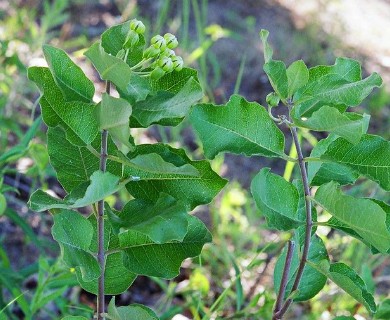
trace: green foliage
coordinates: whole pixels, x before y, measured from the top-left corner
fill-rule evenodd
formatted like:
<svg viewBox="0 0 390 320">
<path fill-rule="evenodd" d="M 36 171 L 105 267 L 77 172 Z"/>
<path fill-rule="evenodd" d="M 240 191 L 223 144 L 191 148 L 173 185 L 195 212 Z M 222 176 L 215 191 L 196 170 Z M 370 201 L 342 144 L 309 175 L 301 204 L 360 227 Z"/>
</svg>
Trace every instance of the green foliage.
<svg viewBox="0 0 390 320">
<path fill-rule="evenodd" d="M 63 50 L 46 45 L 43 49 L 49 68 L 33 67 L 28 70 L 29 78 L 36 83 L 42 93 L 40 100 L 43 118 L 48 127 L 48 153 L 59 180 L 67 193 L 65 199 L 58 199 L 41 190 L 37 190 L 31 197 L 29 203 L 31 208 L 36 211 L 50 210 L 54 219 L 52 230 L 53 238 L 59 243 L 63 259 L 67 266 L 75 269 L 79 284 L 87 291 L 99 295 L 98 281 L 104 272 L 104 294 L 114 295 L 125 291 L 139 274 L 165 278 L 177 276 L 183 259 L 200 255 L 203 245 L 211 240 L 211 234 L 199 219 L 188 214 L 188 210 L 211 201 L 223 187 L 226 182 L 213 171 L 207 161 L 193 161 L 186 155 L 185 151 L 161 144 L 151 145 L 135 145 L 129 128 L 147 127 L 152 124 L 175 125 L 182 121 L 191 105 L 200 99 L 203 94 L 194 70 L 177 65 L 169 70 L 157 62 L 164 58 L 164 63 L 180 61 L 174 52 L 154 43 L 156 38 L 152 38 L 152 44 L 157 50 L 154 58 L 145 58 L 143 53 L 145 42 L 138 20 L 112 27 L 102 35 L 101 40 L 92 45 L 85 53 L 107 84 L 107 92 L 103 93 L 101 103 L 93 103 L 94 88 L 93 84 Z M 107 317 L 111 319 L 157 319 L 154 313 L 145 307 L 136 305 L 116 308 L 114 300 L 110 304 Z M 121 190 L 126 188 L 134 199 L 127 203 L 121 211 L 117 212 L 106 203 L 103 209 L 103 200 Z M 167 34 L 162 40 L 170 49 L 177 45 L 173 35 Z M 89 207 L 93 208 L 93 213 L 85 217 L 73 209 Z M 116 99 L 110 95 L 110 85 L 115 85 L 120 97 Z M 153 69 L 162 67 L 164 72 L 163 76 L 156 80 Z M 102 254 L 106 256 L 103 263 L 95 257 Z M 103 213 L 105 221 L 104 228 L 100 217 Z"/>
<path fill-rule="evenodd" d="M 349 112 L 347 108 L 359 105 L 374 88 L 381 86 L 382 80 L 376 72 L 363 79 L 359 62 L 346 58 L 338 58 L 334 65 L 309 68 L 301 60 L 293 62 L 287 69 L 283 61 L 272 60 L 273 51 L 267 41 L 268 31 L 262 30 L 260 34 L 264 49 L 264 69 L 274 90 L 267 96 L 268 112 L 261 106 L 236 95 L 232 96 L 227 105 L 198 104 L 191 109 L 190 119 L 202 143 L 206 156 L 211 159 L 221 152 L 240 153 L 247 156 L 258 155 L 281 158 L 299 165 L 300 179 L 292 183 L 264 168 L 252 179 L 251 192 L 259 210 L 266 218 L 268 227 L 289 232 L 296 247 L 292 252 L 285 249 L 278 259 L 274 272 L 275 290 L 278 295 L 274 311 L 274 318 L 282 318 L 292 301 L 302 301 L 310 299 L 320 292 L 328 279 L 332 281 L 365 307 L 373 315 L 377 310 L 372 293 L 367 288 L 365 283 L 352 268 L 341 262 L 331 263 L 323 241 L 316 233 L 323 225 L 340 230 L 360 240 L 374 251 L 386 254 L 390 248 L 389 204 L 370 198 L 360 198 L 345 193 L 341 186 L 348 184 L 354 184 L 359 177 L 365 177 L 374 181 L 384 190 L 389 191 L 389 174 L 390 156 L 388 152 L 389 142 L 381 137 L 367 134 L 369 115 Z M 329 136 L 321 141 L 313 148 L 309 157 L 304 157 L 297 131 L 306 132 L 308 130 L 329 132 Z M 295 159 L 286 156 L 284 149 L 284 134 L 275 124 L 284 125 L 290 130 L 299 157 Z M 329 213 L 332 217 L 326 222 L 317 222 L 317 209 L 321 209 L 319 217 Z M 271 114 L 280 110 L 280 114 L 276 117 Z M 284 106 L 277 107 L 280 99 Z M 320 186 L 316 191 L 311 186 Z"/>
</svg>

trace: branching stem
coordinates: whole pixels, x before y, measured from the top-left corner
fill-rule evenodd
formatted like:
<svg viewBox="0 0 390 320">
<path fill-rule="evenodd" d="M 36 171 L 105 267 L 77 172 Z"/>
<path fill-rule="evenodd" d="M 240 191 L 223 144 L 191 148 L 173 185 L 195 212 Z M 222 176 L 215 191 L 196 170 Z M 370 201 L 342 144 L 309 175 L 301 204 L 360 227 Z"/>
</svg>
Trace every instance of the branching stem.
<svg viewBox="0 0 390 320">
<path fill-rule="evenodd" d="M 300 143 L 298 138 L 297 131 L 296 127 L 290 125 L 290 129 L 297 152 L 298 156 L 298 162 L 300 169 L 301 176 L 303 184 L 305 198 L 306 212 L 305 236 L 302 254 L 295 279 L 291 291 L 292 292 L 296 291 L 302 278 L 303 273 L 308 256 L 310 247 L 311 234 L 313 225 L 312 218 L 312 214 L 310 196 L 310 190 L 307 173 L 306 167 Z M 286 312 L 294 299 L 290 298 L 285 301 L 283 305 L 279 311 L 275 312 L 274 319 L 281 319 Z"/>
<path fill-rule="evenodd" d="M 103 314 L 105 313 L 104 277 L 105 265 L 104 238 L 104 200 L 100 200 L 98 203 L 98 214 L 97 218 L 98 230 L 98 254 L 97 256 L 99 265 L 101 270 L 101 274 L 98 280 L 97 310 L 97 320 L 104 320 L 105 318 Z M 108 133 L 106 129 L 101 132 L 101 141 L 100 164 L 100 169 L 102 172 L 106 172 L 107 155 L 108 157 L 107 147 Z M 110 94 L 110 82 L 107 81 L 106 86 L 106 90 L 107 94 Z"/>
</svg>

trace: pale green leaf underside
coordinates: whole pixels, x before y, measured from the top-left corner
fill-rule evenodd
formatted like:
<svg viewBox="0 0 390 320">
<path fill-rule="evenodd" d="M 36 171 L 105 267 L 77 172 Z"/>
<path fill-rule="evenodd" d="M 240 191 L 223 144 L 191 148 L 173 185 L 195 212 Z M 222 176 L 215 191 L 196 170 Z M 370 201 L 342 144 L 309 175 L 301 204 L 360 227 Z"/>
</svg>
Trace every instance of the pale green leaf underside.
<svg viewBox="0 0 390 320">
<path fill-rule="evenodd" d="M 102 79 L 110 81 L 115 84 L 122 97 L 128 100 L 132 103 L 145 99 L 151 89 L 148 80 L 132 72 L 129 66 L 122 60 L 105 52 L 103 48 L 100 44 L 100 42 L 96 42 L 84 53 L 92 63 L 99 73 Z"/>
<path fill-rule="evenodd" d="M 75 101 L 91 102 L 95 91 L 93 83 L 85 75 L 79 66 L 75 64 L 63 50 L 49 45 L 43 45 L 43 51 L 52 74 L 56 83 L 63 93 L 66 101 Z"/>
<path fill-rule="evenodd" d="M 286 99 L 288 96 L 288 81 L 286 69 L 284 62 L 275 60 L 271 60 L 264 64 L 263 68 L 268 77 L 271 84 L 276 93 L 280 96 L 281 99 Z"/>
<path fill-rule="evenodd" d="M 190 114 L 190 119 L 202 142 L 205 154 L 207 158 L 212 159 L 220 152 L 230 152 L 238 154 L 243 154 L 247 156 L 260 155 L 271 157 L 284 157 L 284 135 L 271 119 L 265 109 L 255 102 L 249 102 L 237 95 L 233 95 L 225 106 L 218 106 L 210 104 L 204 104 L 196 105 L 192 110 Z"/>
<path fill-rule="evenodd" d="M 300 218 L 297 214 L 299 199 L 299 194 L 295 186 L 287 181 L 283 178 L 270 172 L 270 168 L 264 168 L 253 178 L 251 185 L 251 192 L 255 200 L 257 206 L 267 219 L 269 227 L 281 230 L 289 230 L 298 227 L 304 223 L 298 219 Z M 280 201 L 280 195 L 283 195 L 283 201 Z"/>
<path fill-rule="evenodd" d="M 351 113 L 340 113 L 340 111 L 335 108 L 327 106 L 323 106 L 312 114 L 309 118 L 295 119 L 293 120 L 296 125 L 316 131 L 328 131 L 346 139 L 350 142 L 355 144 L 361 139 L 362 135 L 366 132 L 370 116 L 366 115 L 367 114 L 362 115 Z"/>
<path fill-rule="evenodd" d="M 314 200 L 317 203 L 333 216 L 343 223 L 348 226 L 361 236 L 366 242 L 371 244 L 380 251 L 384 253 L 390 248 L 390 235 L 386 225 L 386 214 L 380 206 L 374 202 L 368 199 L 360 199 L 345 195 L 341 191 L 337 183 L 333 182 L 326 183 L 328 184 L 320 186 L 315 195 Z"/>
<path fill-rule="evenodd" d="M 109 304 L 108 309 L 108 315 L 111 320 L 131 320 L 135 319 L 140 320 L 159 320 L 155 313 L 149 308 L 143 305 L 138 304 L 134 304 L 127 306 L 115 307 L 115 297 L 113 297 Z"/>
<path fill-rule="evenodd" d="M 370 179 L 375 181 L 385 190 L 390 191 L 390 143 L 381 137 L 380 136 L 365 134 L 358 144 L 353 144 L 342 138 L 337 139 L 331 143 L 321 157 L 321 159 L 328 160 L 347 166 L 360 174 L 365 176 Z"/>
<path fill-rule="evenodd" d="M 298 288 L 299 292 L 297 296 L 294 296 L 294 301 L 305 301 L 310 299 L 316 295 L 325 285 L 327 277 L 309 265 L 306 264 L 302 278 Z M 329 260 L 326 248 L 322 240 L 317 235 L 312 236 L 308 260 L 317 264 L 322 262 L 326 264 Z M 291 267 L 287 282 L 286 295 L 287 296 L 291 293 L 291 289 L 300 263 L 299 255 L 302 249 L 298 250 L 298 247 L 295 247 L 291 263 Z M 274 275 L 274 287 L 277 293 L 278 293 L 285 263 L 287 249 L 285 248 L 280 256 L 279 256 L 275 266 Z M 300 243 L 296 235 L 295 239 L 297 244 Z"/>
<path fill-rule="evenodd" d="M 53 197 L 39 189 L 31 195 L 29 202 L 31 209 L 39 212 L 56 208 L 78 208 L 87 206 L 97 202 L 116 192 L 120 188 L 119 181 L 119 177 L 115 176 L 108 172 L 95 171 L 90 178 L 90 184 L 85 191 L 83 197 L 76 200 L 72 199 L 68 200 L 68 199 L 61 200 Z"/>
<path fill-rule="evenodd" d="M 309 78 L 309 71 L 303 60 L 299 60 L 294 62 L 293 62 L 286 70 L 288 82 L 288 97 L 292 97 L 298 89 L 299 89 L 304 86 L 308 82 Z"/>
<path fill-rule="evenodd" d="M 321 272 L 352 297 L 365 306 L 367 310 L 371 313 L 376 313 L 376 305 L 373 297 L 367 290 L 365 283 L 353 269 L 343 263 L 334 263 L 329 265 L 328 263 L 314 264 L 310 263 L 310 267 L 311 266 Z"/>
</svg>

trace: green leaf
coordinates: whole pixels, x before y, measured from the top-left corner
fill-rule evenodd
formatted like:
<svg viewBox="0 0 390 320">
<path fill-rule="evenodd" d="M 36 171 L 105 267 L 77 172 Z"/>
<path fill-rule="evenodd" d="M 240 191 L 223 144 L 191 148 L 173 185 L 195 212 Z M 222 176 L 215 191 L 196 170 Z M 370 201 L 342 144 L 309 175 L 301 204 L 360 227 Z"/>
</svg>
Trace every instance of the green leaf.
<svg viewBox="0 0 390 320">
<path fill-rule="evenodd" d="M 361 139 L 362 135 L 366 133 L 370 116 L 366 114 L 362 115 L 354 113 L 341 113 L 335 108 L 327 106 L 323 106 L 312 114 L 309 118 L 293 119 L 296 125 L 316 131 L 328 131 L 346 139 L 351 143 L 356 144 Z"/>
<path fill-rule="evenodd" d="M 308 180 L 312 186 L 319 186 L 328 182 L 333 181 L 337 182 L 342 185 L 352 184 L 356 181 L 359 176 L 359 174 L 354 170 L 345 165 L 338 163 L 329 162 L 313 161 L 308 161 Z M 319 158 L 325 153 L 329 146 L 337 137 L 335 135 L 331 135 L 328 137 L 318 142 L 316 146 L 312 150 L 310 156 L 314 158 Z"/>
<path fill-rule="evenodd" d="M 76 146 L 72 144 L 66 139 L 64 131 L 61 128 L 57 127 L 55 128 L 49 128 L 47 133 L 48 141 L 48 152 L 50 157 L 50 161 L 57 173 L 57 178 L 66 191 L 69 192 L 73 189 L 81 184 L 89 181 L 93 172 L 99 170 L 99 158 L 90 152 L 87 147 Z M 121 165 L 108 159 L 107 164 L 107 171 L 119 176 L 122 171 Z M 117 151 L 110 139 L 108 140 L 108 153 L 111 154 Z M 96 150 L 100 150 L 100 136 L 98 136 L 92 144 Z"/>
<path fill-rule="evenodd" d="M 32 210 L 39 212 L 56 208 L 62 208 L 66 209 L 71 208 L 78 208 L 87 206 L 97 202 L 118 191 L 121 186 L 118 184 L 120 178 L 108 172 L 96 171 L 90 176 L 90 183 L 82 197 L 77 199 L 65 199 L 63 200 L 55 198 L 40 190 L 35 191 L 31 196 L 29 201 L 29 205 Z M 75 197 L 72 193 L 68 196 Z"/>
<path fill-rule="evenodd" d="M 118 141 L 117 145 L 123 144 L 130 149 L 134 148 L 130 142 L 129 143 L 130 133 L 129 123 L 132 110 L 131 106 L 126 100 L 119 98 L 115 98 L 105 93 L 102 95 L 102 99 L 101 103 L 97 105 L 96 110 L 96 114 L 100 130 L 106 129 L 114 140 Z"/>
<path fill-rule="evenodd" d="M 119 240 L 110 223 L 106 222 L 104 226 L 104 248 L 106 252 L 105 270 L 104 274 L 105 280 L 105 288 L 104 290 L 106 295 L 115 295 L 120 294 L 126 291 L 136 279 L 137 275 L 131 272 L 124 266 L 122 252 L 119 251 Z M 91 281 L 85 281 L 82 276 L 81 272 L 77 270 L 76 271 L 77 278 L 82 288 L 87 291 L 96 295 L 98 292 L 98 279 L 94 279 Z M 96 255 L 98 250 L 97 229 L 97 221 L 95 215 L 89 215 L 88 220 L 93 227 L 93 236 L 89 250 Z M 108 214 L 111 210 L 106 203 L 105 210 L 105 214 Z"/>
<path fill-rule="evenodd" d="M 115 297 L 113 297 L 110 302 L 108 306 L 108 315 L 111 320 L 131 320 L 135 319 L 140 320 L 158 320 L 157 315 L 149 308 L 143 305 L 138 304 L 134 304 L 127 306 L 122 306 L 117 308 L 115 305 Z"/>
<path fill-rule="evenodd" d="M 342 193 L 337 183 L 333 182 L 330 182 L 319 187 L 315 195 L 314 200 L 317 203 L 333 216 L 343 223 L 351 228 L 367 242 L 371 244 L 381 252 L 385 253 L 390 248 L 390 235 L 386 225 L 386 212 L 376 203 L 368 199 L 358 199 L 351 196 L 345 195 Z"/>
<path fill-rule="evenodd" d="M 89 144 L 94 140 L 98 133 L 98 128 L 94 113 L 95 111 L 95 105 L 92 103 L 87 103 L 79 101 L 66 102 L 61 91 L 55 82 L 53 77 L 48 68 L 40 67 L 32 67 L 28 69 L 28 75 L 29 79 L 35 82 L 43 94 L 39 101 L 42 108 L 42 114 L 44 122 L 50 127 L 55 127 L 59 125 L 66 131 L 67 138 L 75 145 L 82 145 Z"/>
<path fill-rule="evenodd" d="M 88 320 L 88 318 L 81 316 L 66 316 L 62 318 L 60 319 L 62 320 Z"/>
<path fill-rule="evenodd" d="M 268 42 L 269 31 L 264 29 L 261 29 L 260 34 L 261 39 L 263 44 L 263 48 L 264 56 L 265 63 L 267 63 L 271 60 L 273 55 L 273 51 L 271 47 Z"/>
<path fill-rule="evenodd" d="M 96 42 L 84 53 L 94 66 L 99 73 L 102 79 L 112 82 L 120 93 L 121 97 L 127 100 L 132 104 L 137 101 L 144 100 L 150 92 L 151 89 L 147 78 L 142 77 L 131 71 L 130 67 L 122 60 L 105 52 L 100 42 Z"/>
<path fill-rule="evenodd" d="M 284 135 L 271 119 L 265 109 L 255 102 L 249 102 L 237 95 L 233 95 L 225 106 L 218 106 L 210 104 L 201 104 L 194 107 L 191 112 L 190 119 L 203 144 L 205 154 L 207 158 L 212 159 L 220 152 L 230 152 L 239 154 L 243 154 L 247 156 L 260 155 L 271 157 L 284 157 Z"/>
<path fill-rule="evenodd" d="M 93 84 L 85 75 L 79 66 L 74 63 L 64 51 L 49 45 L 43 45 L 43 51 L 51 72 L 57 85 L 61 89 L 66 101 L 74 101 L 91 102 L 94 95 L 95 89 Z"/>
<path fill-rule="evenodd" d="M 179 268 L 183 260 L 190 257 L 194 257 L 199 255 L 204 244 L 211 241 L 211 235 L 205 226 L 200 220 L 193 216 L 189 216 L 189 220 L 187 233 L 182 241 L 172 241 L 160 244 L 154 242 L 147 236 L 132 230 L 127 230 L 119 234 L 120 247 L 125 253 L 124 262 L 126 267 L 132 272 L 139 274 L 167 278 L 173 278 L 179 274 Z"/>
<path fill-rule="evenodd" d="M 1 217 L 4 213 L 6 209 L 7 205 L 6 199 L 4 195 L 1 192 L 0 195 L 0 215 Z"/>
<path fill-rule="evenodd" d="M 263 69 L 267 75 L 272 86 L 276 93 L 280 96 L 283 101 L 288 97 L 288 79 L 286 70 L 286 66 L 283 61 L 271 60 L 263 65 Z"/>
<path fill-rule="evenodd" d="M 130 21 L 125 22 L 121 24 L 116 25 L 108 29 L 102 34 L 101 39 L 101 45 L 108 54 L 115 57 L 122 48 L 126 41 L 126 37 L 130 29 Z M 144 45 L 145 47 L 145 40 L 143 35 L 139 35 L 139 39 L 138 43 L 130 48 L 128 53 L 126 62 L 129 66 L 133 66 L 142 60 Z"/>
<path fill-rule="evenodd" d="M 342 164 L 376 182 L 385 190 L 390 191 L 390 142 L 379 136 L 366 134 L 362 138 L 359 143 L 353 144 L 342 138 L 338 138 L 329 145 L 327 149 L 320 158 L 325 160 L 329 160 L 337 163 Z"/>
<path fill-rule="evenodd" d="M 127 203 L 121 212 L 115 213 L 109 211 L 108 215 L 112 226 L 119 232 L 120 228 L 131 229 L 149 237 L 154 243 L 165 243 L 171 241 L 182 241 L 187 233 L 188 221 L 189 216 L 186 211 L 185 207 L 172 197 L 165 194 L 161 194 L 156 203 L 140 199 L 135 199 Z"/>
<path fill-rule="evenodd" d="M 206 161 L 193 161 L 189 159 L 184 150 L 176 149 L 164 144 L 154 144 L 152 145 L 139 145 L 134 152 L 128 155 L 133 163 L 135 159 L 138 164 L 143 165 L 144 173 L 136 167 L 125 166 L 124 170 L 126 174 L 135 177 L 139 177 L 139 181 L 130 181 L 126 186 L 128 191 L 136 198 L 155 201 L 159 198 L 161 191 L 181 201 L 187 208 L 191 210 L 198 205 L 209 203 L 226 184 L 226 180 L 222 179 L 211 169 L 210 164 Z M 156 166 L 161 160 L 157 161 L 144 161 L 150 159 L 152 153 L 159 155 L 169 166 L 164 170 L 165 165 Z M 196 170 L 197 174 L 195 174 L 194 169 Z"/>
<path fill-rule="evenodd" d="M 85 281 L 89 281 L 96 279 L 100 276 L 100 269 L 96 259 L 89 251 L 89 247 L 93 236 L 93 227 L 89 221 L 78 213 L 70 210 L 62 210 L 53 216 L 54 222 L 52 229 L 53 238 L 59 243 L 64 261 L 69 267 L 73 267 L 77 269 L 81 272 L 82 277 Z"/>
<path fill-rule="evenodd" d="M 390 299 L 386 299 L 379 305 L 377 313 L 375 315 L 374 319 L 381 319 L 385 320 L 390 318 Z"/>
<path fill-rule="evenodd" d="M 303 60 L 300 60 L 293 62 L 286 70 L 288 82 L 288 97 L 292 97 L 298 89 L 299 89 L 304 86 L 308 82 L 309 78 L 309 71 L 306 65 Z"/>
<path fill-rule="evenodd" d="M 191 106 L 203 97 L 203 91 L 197 79 L 197 74 L 192 70 L 186 68 L 179 72 L 175 71 L 166 75 L 162 78 L 152 83 L 154 90 L 158 90 L 155 94 L 151 95 L 145 100 L 137 103 L 133 105 L 133 112 L 131 122 L 131 127 L 147 127 L 153 124 L 159 124 L 169 126 L 174 126 L 180 123 L 187 114 Z"/>
<path fill-rule="evenodd" d="M 353 269 L 343 263 L 334 263 L 329 265 L 329 263 L 322 263 L 318 264 L 310 263 L 308 264 L 325 275 L 337 285 L 352 297 L 365 306 L 367 310 L 371 313 L 376 313 L 376 305 L 373 297 L 367 290 L 365 283 Z"/>
<path fill-rule="evenodd" d="M 320 292 L 326 283 L 327 277 L 309 265 L 306 265 L 303 274 L 302 279 L 299 285 L 297 294 L 294 298 L 294 301 L 305 301 L 310 299 Z M 322 240 L 317 235 L 312 236 L 308 260 L 313 263 L 318 264 L 320 263 L 329 264 L 329 260 L 326 248 Z M 286 297 L 291 293 L 291 289 L 294 282 L 300 261 L 300 252 L 302 252 L 302 248 L 298 249 L 296 246 L 292 257 L 291 266 L 286 289 Z M 278 293 L 283 272 L 287 251 L 286 247 L 276 262 L 274 273 L 274 287 L 277 293 Z M 295 239 L 298 243 L 298 238 L 296 235 Z"/>
<path fill-rule="evenodd" d="M 304 223 L 297 214 L 299 198 L 299 194 L 295 186 L 287 181 L 283 178 L 270 172 L 270 168 L 263 168 L 255 177 L 252 181 L 251 186 L 251 192 L 255 200 L 257 206 L 267 219 L 268 226 L 280 230 L 288 230 L 296 228 Z M 283 194 L 283 201 L 280 201 L 280 195 Z"/>
</svg>

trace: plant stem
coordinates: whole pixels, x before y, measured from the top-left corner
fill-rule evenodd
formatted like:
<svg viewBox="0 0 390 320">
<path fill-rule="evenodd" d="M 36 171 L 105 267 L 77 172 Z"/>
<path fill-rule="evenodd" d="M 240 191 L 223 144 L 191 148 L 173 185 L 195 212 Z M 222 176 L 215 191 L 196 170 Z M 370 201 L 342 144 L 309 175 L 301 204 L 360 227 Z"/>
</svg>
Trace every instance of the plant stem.
<svg viewBox="0 0 390 320">
<path fill-rule="evenodd" d="M 105 318 L 103 315 L 105 311 L 104 279 L 105 263 L 104 240 L 104 200 L 100 200 L 98 203 L 98 214 L 97 218 L 98 230 L 98 254 L 97 256 L 99 265 L 101 270 L 101 274 L 98 280 L 97 310 L 97 320 L 104 320 Z M 100 164 L 100 169 L 103 173 L 106 171 L 107 155 L 107 147 L 108 133 L 106 129 L 101 132 L 101 141 Z M 106 81 L 106 90 L 107 94 L 110 94 L 110 82 Z"/>
<path fill-rule="evenodd" d="M 312 214 L 310 196 L 310 189 L 308 181 L 307 171 L 301 147 L 298 136 L 296 127 L 290 125 L 290 129 L 297 152 L 298 156 L 298 162 L 300 169 L 301 176 L 303 184 L 305 199 L 306 213 L 305 236 L 303 250 L 297 272 L 295 280 L 291 289 L 291 293 L 297 290 L 302 277 L 305 266 L 308 256 L 310 247 L 311 233 L 313 224 L 312 219 Z M 280 310 L 274 315 L 275 319 L 281 319 L 286 312 L 294 299 L 290 298 L 285 301 L 285 302 Z"/>
<path fill-rule="evenodd" d="M 277 320 L 278 319 L 275 315 L 279 312 L 282 307 L 282 305 L 284 298 L 288 280 L 288 276 L 291 268 L 292 256 L 294 251 L 295 243 L 292 241 L 288 241 L 288 244 L 286 256 L 283 273 L 277 298 L 275 305 L 274 314 L 273 320 Z"/>
</svg>

